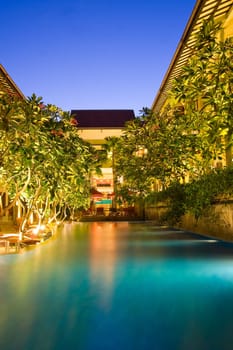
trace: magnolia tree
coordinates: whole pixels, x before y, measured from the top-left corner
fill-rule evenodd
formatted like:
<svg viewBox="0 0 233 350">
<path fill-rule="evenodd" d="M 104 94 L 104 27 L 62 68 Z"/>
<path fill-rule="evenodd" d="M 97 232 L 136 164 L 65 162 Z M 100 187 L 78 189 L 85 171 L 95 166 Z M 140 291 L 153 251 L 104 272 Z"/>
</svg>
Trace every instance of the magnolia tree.
<svg viewBox="0 0 233 350">
<path fill-rule="evenodd" d="M 88 206 L 89 196 L 89 179 L 90 173 L 99 167 L 98 155 L 92 146 L 84 141 L 77 135 L 76 120 L 71 118 L 70 114 L 52 105 L 44 105 L 41 99 L 34 95 L 26 101 L 17 101 L 2 94 L 0 101 L 0 180 L 2 185 L 9 194 L 11 203 L 4 209 L 8 210 L 18 203 L 23 209 L 20 232 L 24 233 L 32 213 L 36 213 L 39 222 L 47 222 L 66 217 L 67 207 L 70 212 L 78 208 L 84 208 Z"/>
</svg>

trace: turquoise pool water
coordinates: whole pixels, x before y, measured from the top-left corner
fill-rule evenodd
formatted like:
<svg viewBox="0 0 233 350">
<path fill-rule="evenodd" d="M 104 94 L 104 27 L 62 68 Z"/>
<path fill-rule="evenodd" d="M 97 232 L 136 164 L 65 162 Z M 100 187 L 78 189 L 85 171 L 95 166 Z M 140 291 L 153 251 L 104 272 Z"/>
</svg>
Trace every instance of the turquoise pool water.
<svg viewBox="0 0 233 350">
<path fill-rule="evenodd" d="M 155 350 L 233 350 L 233 245 L 179 231 L 160 229 L 151 223 L 88 223 L 66 224 L 55 237 L 43 245 L 20 254 L 0 256 L 0 302 L 0 349 L 9 350 L 129 350 L 149 349 Z"/>
</svg>

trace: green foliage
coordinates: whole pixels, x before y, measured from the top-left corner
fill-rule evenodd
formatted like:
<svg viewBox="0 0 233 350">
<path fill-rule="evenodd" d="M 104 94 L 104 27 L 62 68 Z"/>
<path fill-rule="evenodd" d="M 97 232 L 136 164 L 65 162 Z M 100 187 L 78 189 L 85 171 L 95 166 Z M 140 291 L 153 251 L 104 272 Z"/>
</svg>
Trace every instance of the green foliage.
<svg viewBox="0 0 233 350">
<path fill-rule="evenodd" d="M 127 194 L 124 188 L 128 187 L 128 193 L 133 193 L 133 196 L 146 197 L 150 193 L 153 183 L 158 182 L 163 189 L 167 188 L 179 197 L 182 193 L 182 186 L 178 183 L 200 179 L 208 175 L 213 166 L 213 160 L 221 159 L 226 149 L 231 147 L 233 140 L 233 93 L 232 89 L 233 83 L 233 42 L 232 38 L 220 40 L 221 24 L 216 23 L 212 19 L 204 21 L 196 37 L 196 42 L 192 50 L 192 56 L 183 67 L 180 74 L 174 81 L 166 106 L 159 114 L 155 114 L 147 108 L 143 108 L 140 115 L 135 121 L 128 123 L 123 135 L 118 141 L 116 148 L 115 169 L 117 178 L 123 177 L 124 181 L 122 192 Z M 193 184 L 189 193 L 184 194 L 187 199 L 186 206 L 188 206 L 188 197 L 190 201 L 189 207 L 191 211 L 191 204 L 195 199 L 194 214 L 197 218 L 203 207 L 207 205 L 210 197 L 211 186 L 203 180 L 203 188 L 199 182 L 197 190 Z M 185 209 L 183 205 L 172 209 L 172 216 L 179 217 Z M 117 187 L 121 189 L 121 184 Z"/>
<path fill-rule="evenodd" d="M 146 203 L 154 203 L 163 202 L 167 207 L 168 208 L 166 212 L 161 219 L 163 221 L 172 225 L 178 222 L 179 222 L 180 218 L 185 214 L 185 189 L 184 185 L 179 183 L 180 182 L 174 181 L 169 187 L 162 191 L 158 192 L 152 192 L 146 199 Z"/>
<path fill-rule="evenodd" d="M 71 209 L 88 206 L 89 196 L 89 181 L 90 173 L 100 167 L 100 161 L 95 150 L 89 143 L 85 142 L 78 136 L 76 128 L 69 113 L 64 111 L 53 105 L 44 105 L 41 98 L 38 98 L 34 95 L 26 101 L 15 100 L 5 95 L 0 95 L 0 182 L 10 194 L 12 207 L 18 200 L 24 208 L 26 222 L 33 211 L 47 217 L 54 216 L 53 211 L 59 208 L 69 207 Z"/>
<path fill-rule="evenodd" d="M 162 202 L 166 203 L 168 207 L 168 210 L 162 219 L 171 224 L 178 222 L 185 213 L 190 213 L 197 219 L 203 215 L 208 208 L 214 203 L 218 201 L 226 201 L 232 198 L 233 194 L 233 167 L 228 168 L 220 169 L 214 169 L 209 173 L 204 175 L 198 179 L 186 184 L 183 184 L 176 182 L 170 185 L 166 190 L 150 194 L 147 198 L 147 203 Z"/>
<path fill-rule="evenodd" d="M 233 167 L 221 169 L 215 169 L 210 173 L 203 176 L 198 180 L 192 182 L 185 185 L 185 195 L 186 199 L 185 201 L 186 211 L 190 212 L 197 218 L 216 201 L 219 200 L 227 199 L 232 196 L 233 192 Z"/>
<path fill-rule="evenodd" d="M 196 37 L 197 40 L 193 50 L 192 56 L 182 70 L 181 74 L 174 81 L 171 93 L 172 98 L 179 104 L 183 106 L 183 114 L 176 120 L 178 129 L 185 131 L 185 135 L 195 135 L 195 139 L 193 145 L 193 149 L 200 155 L 195 159 L 200 161 L 194 162 L 192 167 L 200 169 L 199 174 L 211 167 L 211 160 L 220 155 L 224 152 L 225 148 L 232 144 L 232 133 L 233 129 L 232 118 L 233 107 L 232 96 L 233 68 L 233 39 L 229 38 L 222 41 L 218 39 L 221 25 L 211 20 L 209 21 L 204 21 L 202 26 Z"/>
</svg>

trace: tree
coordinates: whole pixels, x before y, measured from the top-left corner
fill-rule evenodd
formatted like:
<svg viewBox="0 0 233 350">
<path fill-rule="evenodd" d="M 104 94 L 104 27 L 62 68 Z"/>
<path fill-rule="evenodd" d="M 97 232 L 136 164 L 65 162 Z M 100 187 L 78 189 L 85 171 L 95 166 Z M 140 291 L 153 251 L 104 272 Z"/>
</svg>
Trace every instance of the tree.
<svg viewBox="0 0 233 350">
<path fill-rule="evenodd" d="M 114 163 L 116 187 L 117 201 L 121 201 L 126 204 L 131 204 L 137 200 L 144 197 L 146 193 L 150 190 L 151 184 L 151 180 L 150 169 L 147 165 L 148 161 L 146 156 L 145 131 L 144 117 L 139 117 L 134 120 L 127 123 L 122 136 L 114 143 Z M 145 151 L 144 153 L 140 151 Z"/>
<path fill-rule="evenodd" d="M 0 101 L 0 125 L 1 141 L 0 145 L 1 167 L 1 181 L 9 193 L 11 201 L 7 209 L 19 202 L 23 209 L 23 216 L 20 231 L 23 235 L 32 213 L 36 213 L 38 220 L 47 222 L 57 218 L 58 214 L 65 216 L 67 206 L 70 211 L 74 208 L 87 207 L 89 199 L 89 173 L 100 166 L 96 152 L 92 146 L 78 137 L 76 128 L 68 112 L 64 112 L 56 106 L 43 104 L 41 99 L 34 95 L 26 101 L 9 100 L 5 95 Z"/>
<path fill-rule="evenodd" d="M 221 27 L 221 23 L 215 23 L 212 19 L 209 21 L 205 21 L 196 37 L 196 43 L 193 49 L 192 56 L 183 68 L 181 73 L 178 78 L 174 80 L 171 96 L 175 103 L 183 108 L 183 112 L 180 116 L 176 117 L 176 123 L 181 135 L 183 130 L 184 138 L 183 143 L 188 138 L 192 138 L 192 147 L 187 148 L 187 163 L 190 156 L 194 162 L 192 168 L 196 168 L 198 174 L 206 172 L 212 165 L 212 160 L 216 158 L 221 159 L 225 149 L 232 145 L 233 135 L 233 127 L 232 118 L 233 106 L 232 97 L 233 75 L 233 42 L 232 38 L 220 40 Z"/>
</svg>

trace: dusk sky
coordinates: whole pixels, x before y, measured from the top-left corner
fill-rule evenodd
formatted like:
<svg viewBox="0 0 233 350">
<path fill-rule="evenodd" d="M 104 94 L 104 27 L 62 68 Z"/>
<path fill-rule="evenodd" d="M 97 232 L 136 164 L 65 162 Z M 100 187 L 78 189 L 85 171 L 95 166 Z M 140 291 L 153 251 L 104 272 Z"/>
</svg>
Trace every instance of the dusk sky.
<svg viewBox="0 0 233 350">
<path fill-rule="evenodd" d="M 31 96 L 33 92 L 38 96 L 42 96 L 44 102 L 54 104 L 67 111 L 74 109 L 134 109 L 136 116 L 143 107 L 151 107 L 153 101 L 179 42 L 196 1 L 192 0 L 36 0 L 1 0 L 1 54 L 0 61 L 14 81 L 26 96 Z"/>
</svg>

